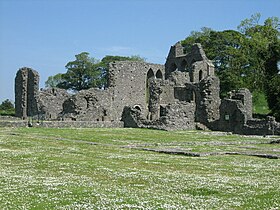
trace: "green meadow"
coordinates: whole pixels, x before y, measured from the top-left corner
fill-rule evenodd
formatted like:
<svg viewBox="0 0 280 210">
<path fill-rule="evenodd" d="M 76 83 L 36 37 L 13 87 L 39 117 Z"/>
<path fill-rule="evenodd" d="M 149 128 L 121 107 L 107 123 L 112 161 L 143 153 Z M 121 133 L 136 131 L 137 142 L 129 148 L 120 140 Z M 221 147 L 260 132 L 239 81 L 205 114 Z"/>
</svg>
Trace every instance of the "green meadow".
<svg viewBox="0 0 280 210">
<path fill-rule="evenodd" d="M 170 132 L 144 129 L 68 129 L 34 128 L 0 128 L 0 209 L 147 209 L 280 209 L 280 145 L 271 143 L 280 137 L 243 136 L 216 132 L 188 131 L 174 131 Z"/>
</svg>

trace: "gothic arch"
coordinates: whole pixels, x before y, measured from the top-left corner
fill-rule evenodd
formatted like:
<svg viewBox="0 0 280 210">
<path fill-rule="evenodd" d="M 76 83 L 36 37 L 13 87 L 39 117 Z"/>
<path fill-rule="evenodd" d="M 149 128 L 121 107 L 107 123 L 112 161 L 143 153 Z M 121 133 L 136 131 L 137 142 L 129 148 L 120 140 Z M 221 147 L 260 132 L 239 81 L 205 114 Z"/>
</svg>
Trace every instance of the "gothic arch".
<svg viewBox="0 0 280 210">
<path fill-rule="evenodd" d="M 146 92 L 145 90 L 146 94 L 146 102 L 147 106 L 148 106 L 150 98 L 150 81 L 154 79 L 155 77 L 153 70 L 152 71 L 151 67 L 147 73 L 146 82 Z"/>
<path fill-rule="evenodd" d="M 148 72 L 147 73 L 147 80 L 151 78 L 154 78 L 154 73 L 152 69 L 150 68 Z"/>
<path fill-rule="evenodd" d="M 156 78 L 158 79 L 162 79 L 163 78 L 163 74 L 162 74 L 161 70 L 158 70 L 156 73 Z"/>
</svg>

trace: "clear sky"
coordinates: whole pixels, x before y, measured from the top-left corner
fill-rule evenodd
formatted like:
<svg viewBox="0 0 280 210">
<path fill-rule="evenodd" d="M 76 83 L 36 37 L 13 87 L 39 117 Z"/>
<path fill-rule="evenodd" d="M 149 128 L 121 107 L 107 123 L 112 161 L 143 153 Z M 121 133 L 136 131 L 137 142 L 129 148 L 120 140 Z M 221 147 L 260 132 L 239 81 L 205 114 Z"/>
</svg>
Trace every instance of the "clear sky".
<svg viewBox="0 0 280 210">
<path fill-rule="evenodd" d="M 280 0 L 274 0 L 0 0 L 0 101 L 7 99 L 14 100 L 14 78 L 18 69 L 22 67 L 30 67 L 38 71 L 40 75 L 40 86 L 42 87 L 49 76 L 65 72 L 65 64 L 75 59 L 75 55 L 85 51 L 90 53 L 91 57 L 101 59 L 106 55 L 120 55 L 124 56 L 139 55 L 146 58 L 148 62 L 163 64 L 171 45 L 183 39 L 193 31 L 205 26 L 215 30 L 236 29 L 242 19 L 248 18 L 253 14 L 259 11 L 262 15 L 262 21 L 271 16 L 280 16 Z"/>
</svg>

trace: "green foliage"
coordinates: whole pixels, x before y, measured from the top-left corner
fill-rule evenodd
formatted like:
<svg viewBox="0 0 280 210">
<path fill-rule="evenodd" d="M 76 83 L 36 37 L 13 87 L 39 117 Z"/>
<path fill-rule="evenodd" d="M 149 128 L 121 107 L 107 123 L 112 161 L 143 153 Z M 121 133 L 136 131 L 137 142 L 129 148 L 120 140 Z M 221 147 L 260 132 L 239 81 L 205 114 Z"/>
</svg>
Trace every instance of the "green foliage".
<svg viewBox="0 0 280 210">
<path fill-rule="evenodd" d="M 3 116 L 14 116 L 15 114 L 15 109 L 10 109 L 8 110 L 0 110 L 0 115 Z"/>
<path fill-rule="evenodd" d="M 93 58 L 89 58 L 89 53 L 85 52 L 75 55 L 76 59 L 76 60 L 68 62 L 65 67 L 66 67 L 67 71 L 66 73 L 61 75 L 62 82 L 58 83 L 57 87 L 65 89 L 71 89 L 69 90 L 79 91 L 84 89 L 88 89 L 94 87 L 100 87 L 101 83 L 101 73 L 100 69 L 96 67 L 96 63 L 99 62 Z"/>
<path fill-rule="evenodd" d="M 13 102 L 8 99 L 7 99 L 1 103 L 0 106 L 0 115 L 4 115 L 6 116 L 11 115 L 12 117 L 15 113 L 15 110 Z"/>
<path fill-rule="evenodd" d="M 279 102 L 280 98 L 278 89 L 279 85 L 279 69 L 280 53 L 280 43 L 279 38 L 280 34 L 279 29 L 280 23 L 278 17 L 273 17 L 266 19 L 262 25 L 259 23 L 261 15 L 258 12 L 249 18 L 242 21 L 238 28 L 239 32 L 234 30 L 214 31 L 208 28 L 204 28 L 199 32 L 192 32 L 182 43 L 188 51 L 192 44 L 197 42 L 201 43 L 209 59 L 213 60 L 216 70 L 221 82 L 221 95 L 222 97 L 226 95 L 228 91 L 244 87 L 248 88 L 251 92 L 264 92 L 268 101 L 269 108 L 275 116 L 279 119 L 280 113 Z"/>
<path fill-rule="evenodd" d="M 256 13 L 252 15 L 251 14 L 251 18 L 247 18 L 241 21 L 240 25 L 237 27 L 239 31 L 241 31 L 243 34 L 247 32 L 257 25 L 259 25 L 259 21 L 261 17 L 261 14 L 260 13 Z"/>
<path fill-rule="evenodd" d="M 217 75 L 220 77 L 221 83 L 221 95 L 224 96 L 226 95 L 228 91 L 239 88 L 244 86 L 245 79 L 247 78 L 243 76 L 248 74 L 248 60 L 242 52 L 243 43 L 245 38 L 243 34 L 233 30 L 227 30 L 219 32 L 217 31 L 209 31 L 210 29 L 207 32 L 203 31 L 197 36 L 190 38 L 189 37 L 182 41 L 183 46 L 190 48 L 191 45 L 197 42 L 201 43 L 209 59 L 211 59 L 213 62 L 217 71 Z"/>
<path fill-rule="evenodd" d="M 191 50 L 191 46 L 195 43 L 201 43 L 207 44 L 205 43 L 209 42 L 211 32 L 213 32 L 213 30 L 211 28 L 203 27 L 202 26 L 201 31 L 191 31 L 190 36 L 186 37 L 186 39 L 182 41 L 182 45 L 185 47 L 185 51 L 188 52 Z"/>
<path fill-rule="evenodd" d="M 271 79 L 267 85 L 266 93 L 267 97 L 268 105 L 271 110 L 273 115 L 275 116 L 277 121 L 280 121 L 280 74 L 278 74 L 271 78 Z"/>
<path fill-rule="evenodd" d="M 60 72 L 59 74 L 57 74 L 53 76 L 49 76 L 46 82 L 45 83 L 45 87 L 50 88 L 54 88 L 58 86 L 58 84 L 62 83 L 63 82 L 62 75 Z"/>
<path fill-rule="evenodd" d="M 12 102 L 8 99 L 7 99 L 0 104 L 0 109 L 3 110 L 7 110 L 15 108 L 14 107 L 13 102 Z"/>
<path fill-rule="evenodd" d="M 48 79 L 45 83 L 45 87 L 56 87 L 76 91 L 92 88 L 92 87 L 99 88 L 105 88 L 107 87 L 109 63 L 117 61 L 145 61 L 145 59 L 140 57 L 136 55 L 128 57 L 122 56 L 111 56 L 107 55 L 100 61 L 94 58 L 89 57 L 89 53 L 83 52 L 75 56 L 76 60 L 68 62 L 65 67 L 66 67 L 67 71 L 64 75 L 60 73 L 53 76 L 48 77 Z"/>
<path fill-rule="evenodd" d="M 270 112 L 266 98 L 266 96 L 264 92 L 256 91 L 255 90 L 252 94 L 253 106 L 253 113 L 259 115 L 266 115 L 270 113 Z"/>
</svg>

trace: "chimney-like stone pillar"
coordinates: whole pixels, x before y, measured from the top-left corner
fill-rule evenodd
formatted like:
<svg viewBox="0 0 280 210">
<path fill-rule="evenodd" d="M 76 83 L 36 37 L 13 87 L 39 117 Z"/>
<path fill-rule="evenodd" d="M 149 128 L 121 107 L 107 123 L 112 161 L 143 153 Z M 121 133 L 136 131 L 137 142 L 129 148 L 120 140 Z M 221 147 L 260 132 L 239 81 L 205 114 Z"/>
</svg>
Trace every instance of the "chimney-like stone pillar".
<svg viewBox="0 0 280 210">
<path fill-rule="evenodd" d="M 38 103 L 39 81 L 39 76 L 38 72 L 30 68 L 25 67 L 20 69 L 19 70 L 16 75 L 15 82 L 15 115 L 23 119 L 34 116 L 39 113 L 38 112 L 38 106 L 37 108 Z"/>
</svg>

